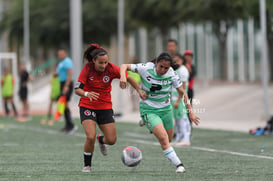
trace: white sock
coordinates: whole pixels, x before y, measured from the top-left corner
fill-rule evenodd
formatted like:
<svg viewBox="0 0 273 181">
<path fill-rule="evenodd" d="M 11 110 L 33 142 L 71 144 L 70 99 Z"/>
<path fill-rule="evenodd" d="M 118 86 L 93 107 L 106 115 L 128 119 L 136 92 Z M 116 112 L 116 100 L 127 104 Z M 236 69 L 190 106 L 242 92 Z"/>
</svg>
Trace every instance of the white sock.
<svg viewBox="0 0 273 181">
<path fill-rule="evenodd" d="M 174 151 L 173 147 L 171 147 L 165 150 L 163 150 L 164 156 L 167 158 L 176 166 L 180 165 L 182 163 L 176 154 L 175 149 Z"/>
<path fill-rule="evenodd" d="M 184 137 L 183 136 L 183 141 L 188 142 L 190 143 L 191 129 L 191 127 L 189 119 L 187 117 L 183 117 L 182 120 L 183 133 Z"/>
</svg>

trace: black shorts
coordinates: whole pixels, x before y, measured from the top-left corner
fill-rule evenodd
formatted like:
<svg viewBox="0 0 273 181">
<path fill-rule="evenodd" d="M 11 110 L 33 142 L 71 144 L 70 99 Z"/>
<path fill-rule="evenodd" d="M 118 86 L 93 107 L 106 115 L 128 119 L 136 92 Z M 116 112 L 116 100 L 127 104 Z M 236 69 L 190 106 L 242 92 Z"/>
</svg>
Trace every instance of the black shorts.
<svg viewBox="0 0 273 181">
<path fill-rule="evenodd" d="M 113 123 L 115 122 L 114 118 L 113 111 L 112 109 L 101 110 L 97 110 L 89 109 L 84 107 L 80 107 L 80 118 L 82 123 L 85 120 L 90 119 L 97 122 L 99 124 L 104 124 Z"/>
<path fill-rule="evenodd" d="M 22 100 L 23 101 L 27 99 L 28 91 L 27 87 L 21 87 L 19 90 L 19 94 L 20 100 Z"/>
</svg>

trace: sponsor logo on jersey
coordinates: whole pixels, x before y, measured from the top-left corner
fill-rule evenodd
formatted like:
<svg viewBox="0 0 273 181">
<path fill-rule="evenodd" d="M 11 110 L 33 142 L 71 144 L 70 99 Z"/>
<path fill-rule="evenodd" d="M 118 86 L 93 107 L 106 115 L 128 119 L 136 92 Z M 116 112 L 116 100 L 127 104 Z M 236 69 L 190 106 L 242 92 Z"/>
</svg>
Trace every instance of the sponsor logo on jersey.
<svg viewBox="0 0 273 181">
<path fill-rule="evenodd" d="M 92 81 L 93 79 L 94 81 L 94 77 L 92 76 L 88 79 Z"/>
<path fill-rule="evenodd" d="M 103 82 L 106 83 L 108 83 L 110 81 L 110 77 L 106 75 L 103 77 Z"/>
<path fill-rule="evenodd" d="M 153 83 L 154 82 L 161 85 L 166 85 L 171 83 L 172 82 L 167 79 L 162 80 L 158 80 L 158 79 L 151 77 L 153 76 L 148 76 L 146 77 L 147 81 L 152 81 L 153 79 Z"/>
</svg>

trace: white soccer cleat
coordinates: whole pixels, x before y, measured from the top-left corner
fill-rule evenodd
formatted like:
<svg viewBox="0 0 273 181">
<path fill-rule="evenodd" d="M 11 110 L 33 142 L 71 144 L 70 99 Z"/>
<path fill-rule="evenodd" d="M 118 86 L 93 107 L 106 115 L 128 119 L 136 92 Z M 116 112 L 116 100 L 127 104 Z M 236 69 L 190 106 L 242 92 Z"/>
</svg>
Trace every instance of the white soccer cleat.
<svg viewBox="0 0 273 181">
<path fill-rule="evenodd" d="M 99 140 L 99 137 L 103 135 L 99 134 L 97 137 L 97 141 L 98 141 L 101 153 L 105 156 L 107 155 L 107 148 L 105 144 L 101 144 Z"/>
<path fill-rule="evenodd" d="M 180 142 L 179 142 L 175 145 L 178 146 L 190 146 L 190 142 L 182 141 Z"/>
<path fill-rule="evenodd" d="M 178 166 L 176 170 L 176 173 L 184 173 L 186 171 L 184 167 L 182 166 Z"/>
<path fill-rule="evenodd" d="M 82 172 L 87 173 L 91 172 L 91 167 L 89 166 L 85 166 L 82 170 Z"/>
</svg>

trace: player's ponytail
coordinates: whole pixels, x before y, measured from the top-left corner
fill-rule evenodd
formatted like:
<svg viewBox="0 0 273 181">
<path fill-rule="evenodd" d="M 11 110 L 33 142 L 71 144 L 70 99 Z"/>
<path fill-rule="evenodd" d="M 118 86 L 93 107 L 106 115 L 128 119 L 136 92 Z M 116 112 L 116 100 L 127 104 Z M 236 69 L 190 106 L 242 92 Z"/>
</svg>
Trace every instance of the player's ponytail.
<svg viewBox="0 0 273 181">
<path fill-rule="evenodd" d="M 85 50 L 83 58 L 89 62 L 93 60 L 97 60 L 95 59 L 99 56 L 107 55 L 107 51 L 102 47 L 100 47 L 96 44 L 90 44 L 92 45 L 88 45 L 90 46 Z"/>
</svg>

